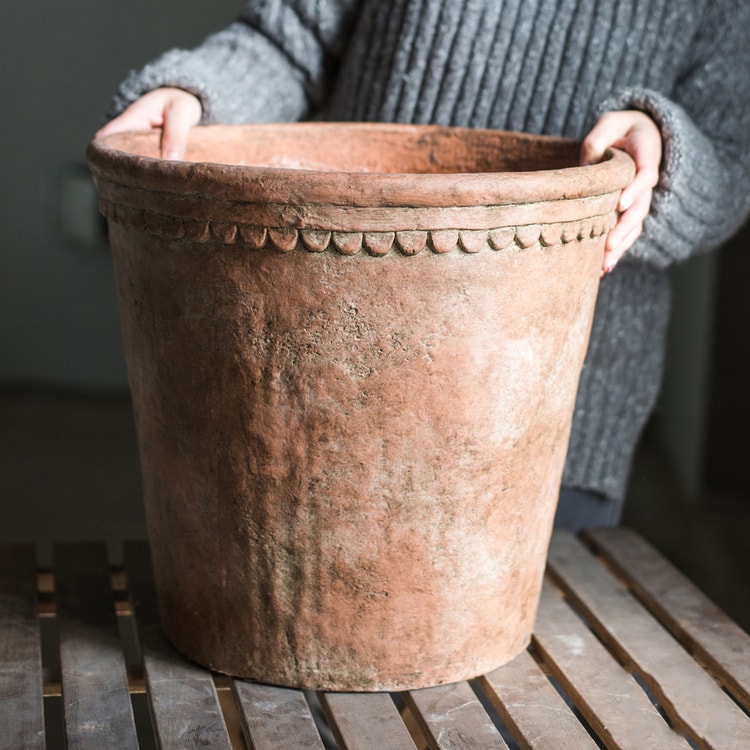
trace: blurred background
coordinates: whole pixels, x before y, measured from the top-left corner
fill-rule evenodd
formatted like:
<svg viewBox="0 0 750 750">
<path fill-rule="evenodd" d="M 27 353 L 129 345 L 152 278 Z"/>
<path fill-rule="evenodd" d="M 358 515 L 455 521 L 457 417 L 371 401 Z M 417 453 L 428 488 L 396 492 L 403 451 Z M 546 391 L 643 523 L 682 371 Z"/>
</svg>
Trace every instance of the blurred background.
<svg viewBox="0 0 750 750">
<path fill-rule="evenodd" d="M 233 18 L 241 0 L 187 4 L 177 0 L 109 2 L 98 0 L 44 0 L 16 5 L 5 13 L 0 96 L 6 115 L 0 119 L 0 227 L 0 541 L 37 541 L 43 562 L 56 540 L 117 540 L 144 537 L 138 462 L 121 342 L 111 259 L 83 153 L 116 87 L 127 74 L 170 47 L 192 45 Z M 737 620 L 750 630 L 750 466 L 747 431 L 750 420 L 750 346 L 746 332 L 750 326 L 750 307 L 745 286 L 750 274 L 750 230 L 745 229 L 720 252 L 674 269 L 675 304 L 666 375 L 659 407 L 645 434 L 635 463 L 625 522 L 642 533 Z"/>
</svg>

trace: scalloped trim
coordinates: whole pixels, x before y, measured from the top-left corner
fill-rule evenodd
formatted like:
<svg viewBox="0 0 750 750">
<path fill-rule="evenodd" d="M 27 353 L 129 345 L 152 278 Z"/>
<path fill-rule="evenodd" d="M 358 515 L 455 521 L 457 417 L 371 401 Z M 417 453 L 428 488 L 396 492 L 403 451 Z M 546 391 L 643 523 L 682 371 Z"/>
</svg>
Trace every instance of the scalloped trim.
<svg viewBox="0 0 750 750">
<path fill-rule="evenodd" d="M 108 220 L 134 227 L 154 236 L 177 240 L 185 239 L 204 244 L 213 239 L 227 246 L 238 245 L 252 250 L 271 249 L 285 254 L 299 248 L 314 253 L 330 252 L 350 256 L 363 252 L 375 258 L 394 252 L 407 256 L 417 255 L 426 250 L 439 254 L 457 251 L 472 254 L 485 250 L 529 249 L 535 246 L 549 247 L 604 236 L 614 225 L 617 219 L 614 212 L 577 221 L 504 227 L 485 230 L 466 229 L 412 230 L 368 232 L 339 232 L 310 228 L 264 227 L 224 221 L 208 221 L 179 218 L 100 200 L 100 210 Z"/>
</svg>

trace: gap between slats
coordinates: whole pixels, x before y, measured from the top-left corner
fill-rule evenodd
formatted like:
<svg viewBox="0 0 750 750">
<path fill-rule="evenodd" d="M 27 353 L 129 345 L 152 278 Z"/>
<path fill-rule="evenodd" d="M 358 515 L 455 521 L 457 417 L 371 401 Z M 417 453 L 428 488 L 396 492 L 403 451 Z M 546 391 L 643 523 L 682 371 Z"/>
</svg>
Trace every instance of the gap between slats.
<svg viewBox="0 0 750 750">
<path fill-rule="evenodd" d="M 602 560 L 597 559 L 595 565 L 591 565 L 592 553 L 580 540 L 567 533 L 555 535 L 549 554 L 549 572 L 553 581 L 564 593 L 570 604 L 612 655 L 641 681 L 652 701 L 654 696 L 677 730 L 688 736 L 695 747 L 746 750 L 750 745 L 750 726 L 746 715 L 659 620 L 640 603 L 629 586 L 612 573 Z"/>
<path fill-rule="evenodd" d="M 36 579 L 37 613 L 39 621 L 42 658 L 44 708 L 48 739 L 47 748 L 64 748 L 63 712 L 58 615 L 56 600 L 56 579 L 54 567 L 38 568 Z M 128 691 L 136 721 L 139 749 L 144 750 L 156 750 L 157 743 L 148 703 L 148 695 L 134 613 L 126 574 L 122 564 L 109 562 L 108 566 L 110 588 L 112 594 L 120 645 L 126 662 Z M 215 684 L 221 712 L 226 723 L 232 749 L 245 750 L 249 747 L 242 736 L 238 713 L 232 696 L 230 679 L 219 675 L 210 675 Z M 116 552 L 115 557 L 121 560 L 121 555 Z"/>
<path fill-rule="evenodd" d="M 127 576 L 124 565 L 118 562 L 110 564 L 110 578 L 119 628 L 127 665 L 128 685 L 138 722 L 139 737 L 145 748 L 155 747 L 154 730 L 148 713 L 147 690 Z M 55 712 L 61 695 L 59 657 L 56 653 L 56 630 L 55 583 L 54 570 L 43 567 L 37 575 L 39 617 L 45 624 L 48 656 L 45 661 L 45 698 Z M 231 693 L 231 679 L 220 675 L 213 675 L 223 715 L 231 734 L 233 748 L 247 748 L 251 746 L 240 732 L 240 712 Z M 405 698 L 406 694 L 394 693 L 391 697 L 407 732 L 415 746 L 421 750 L 428 748 L 441 748 L 440 744 L 428 740 L 413 707 Z M 477 681 L 471 681 L 471 688 L 506 740 L 509 748 L 513 750 L 518 747 L 511 733 L 492 706 L 493 693 Z M 326 741 L 325 748 L 337 748 L 330 739 Z M 322 694 L 314 694 L 313 701 L 326 699 Z M 325 734 L 325 720 L 318 727 Z M 347 745 L 342 742 L 338 747 L 344 749 Z"/>
<path fill-rule="evenodd" d="M 745 632 L 676 568 L 642 538 L 626 528 L 594 530 L 583 534 L 582 540 L 607 569 L 626 586 L 637 600 L 659 620 L 705 670 L 711 674 L 746 714 L 750 713 L 750 635 Z"/>
<path fill-rule="evenodd" d="M 110 566 L 110 579 L 115 602 L 115 609 L 125 652 L 131 651 L 126 658 L 128 669 L 128 685 L 134 704 L 146 708 L 146 685 L 140 660 L 133 612 L 129 596 L 128 583 L 123 566 L 113 562 Z M 45 673 L 45 712 L 49 703 L 54 714 L 54 701 L 59 700 L 60 691 L 59 658 L 55 658 L 56 616 L 54 597 L 54 572 L 44 567 L 37 574 L 38 602 L 38 611 L 43 632 L 42 637 L 44 652 L 43 662 Z M 403 722 L 416 747 L 438 747 L 433 743 L 429 744 L 412 708 L 408 704 L 403 694 L 393 694 L 392 698 Z M 231 678 L 213 676 L 225 720 L 228 726 L 233 723 L 239 724 L 239 710 L 231 693 Z M 498 699 L 483 677 L 470 683 L 473 690 L 486 709 L 491 712 Z M 530 654 L 539 668 L 545 673 L 550 684 L 569 705 L 572 701 L 557 682 L 550 677 L 550 670 L 543 657 L 537 650 L 532 648 Z M 493 716 L 494 723 L 508 736 L 509 731 L 496 712 Z M 234 736 L 231 747 L 246 748 L 250 746 L 241 736 L 239 740 Z M 580 609 L 568 600 L 567 604 L 581 618 Z M 519 730 L 515 726 L 512 733 L 517 736 Z M 512 740 L 507 744 L 512 748 Z M 650 695 L 652 702 L 657 701 Z"/>
</svg>

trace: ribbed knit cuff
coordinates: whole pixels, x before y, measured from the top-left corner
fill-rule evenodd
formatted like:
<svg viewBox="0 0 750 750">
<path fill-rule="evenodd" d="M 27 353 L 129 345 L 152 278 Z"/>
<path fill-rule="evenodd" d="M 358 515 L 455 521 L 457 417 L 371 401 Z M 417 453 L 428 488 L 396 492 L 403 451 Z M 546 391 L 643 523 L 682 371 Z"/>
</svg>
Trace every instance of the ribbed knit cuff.
<svg viewBox="0 0 750 750">
<path fill-rule="evenodd" d="M 633 109 L 643 111 L 653 118 L 663 135 L 663 158 L 659 183 L 654 192 L 651 211 L 645 222 L 643 235 L 628 253 L 628 257 L 640 259 L 658 267 L 665 267 L 674 262 L 684 260 L 697 251 L 707 251 L 718 246 L 739 228 L 750 206 L 747 191 L 737 191 L 738 186 L 748 183 L 748 176 L 744 166 L 731 158 L 729 154 L 719 152 L 715 143 L 697 128 L 684 109 L 659 93 L 646 89 L 627 89 L 604 101 L 597 109 L 597 116 L 607 111 Z"/>
</svg>

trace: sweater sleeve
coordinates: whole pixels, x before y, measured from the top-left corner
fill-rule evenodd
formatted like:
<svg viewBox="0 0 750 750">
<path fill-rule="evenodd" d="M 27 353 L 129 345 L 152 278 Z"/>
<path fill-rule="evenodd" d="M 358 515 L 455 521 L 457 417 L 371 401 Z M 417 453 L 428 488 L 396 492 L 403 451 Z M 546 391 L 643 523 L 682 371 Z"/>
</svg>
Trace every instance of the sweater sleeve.
<svg viewBox="0 0 750 750">
<path fill-rule="evenodd" d="M 660 180 L 653 197 L 651 211 L 644 224 L 644 233 L 626 256 L 660 267 L 682 260 L 697 252 L 709 250 L 721 244 L 743 224 L 750 210 L 750 48 L 744 36 L 750 25 L 750 3 L 741 0 L 710 3 L 710 8 L 692 47 L 692 57 L 670 96 L 647 89 L 626 89 L 616 93 L 601 104 L 597 114 L 610 110 L 637 109 L 648 113 L 662 130 L 664 152 Z"/>
<path fill-rule="evenodd" d="M 182 88 L 196 95 L 203 105 L 203 124 L 215 122 L 227 123 L 289 121 L 303 118 L 318 105 L 324 96 L 343 46 L 349 19 L 357 4 L 356 0 L 248 0 L 239 19 L 221 31 L 211 35 L 199 46 L 192 50 L 176 49 L 167 52 L 141 70 L 132 72 L 121 85 L 107 113 L 111 119 L 148 91 L 165 86 Z"/>
</svg>

